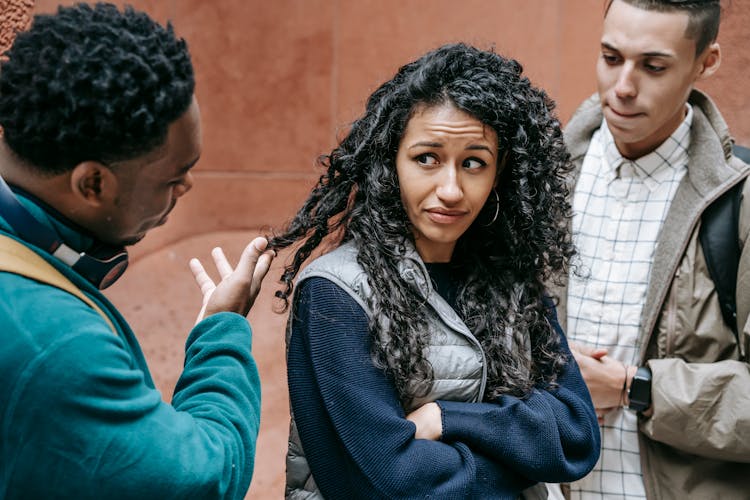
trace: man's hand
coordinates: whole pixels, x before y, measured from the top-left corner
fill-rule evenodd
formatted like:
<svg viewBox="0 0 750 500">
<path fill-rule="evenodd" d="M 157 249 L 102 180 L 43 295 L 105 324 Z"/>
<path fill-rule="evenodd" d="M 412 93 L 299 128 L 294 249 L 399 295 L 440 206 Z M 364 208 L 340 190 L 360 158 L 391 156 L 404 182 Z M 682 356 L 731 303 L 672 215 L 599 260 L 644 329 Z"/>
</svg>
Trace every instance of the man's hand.
<svg viewBox="0 0 750 500">
<path fill-rule="evenodd" d="M 416 425 L 415 439 L 425 439 L 437 441 L 442 437 L 442 416 L 440 407 L 436 403 L 432 402 L 422 406 L 406 416 L 406 419 L 412 422 Z"/>
<path fill-rule="evenodd" d="M 590 392 L 600 425 L 606 414 L 626 404 L 627 400 L 627 394 L 623 394 L 623 385 L 627 376 L 628 383 L 633 377 L 636 367 L 627 367 L 622 363 L 607 355 L 607 350 L 603 348 L 594 348 L 574 343 L 570 343 L 570 347 L 572 352 Z"/>
<path fill-rule="evenodd" d="M 248 314 L 260 290 L 262 281 L 269 269 L 272 260 L 275 254 L 272 250 L 266 251 L 267 240 L 261 236 L 253 240 L 244 250 L 235 269 L 230 265 L 221 248 L 214 248 L 211 253 L 217 269 L 221 277 L 221 282 L 217 286 L 206 272 L 201 262 L 195 258 L 191 259 L 189 265 L 196 281 L 203 295 L 203 304 L 196 323 L 208 316 L 220 312 L 235 312 L 244 316 Z"/>
</svg>

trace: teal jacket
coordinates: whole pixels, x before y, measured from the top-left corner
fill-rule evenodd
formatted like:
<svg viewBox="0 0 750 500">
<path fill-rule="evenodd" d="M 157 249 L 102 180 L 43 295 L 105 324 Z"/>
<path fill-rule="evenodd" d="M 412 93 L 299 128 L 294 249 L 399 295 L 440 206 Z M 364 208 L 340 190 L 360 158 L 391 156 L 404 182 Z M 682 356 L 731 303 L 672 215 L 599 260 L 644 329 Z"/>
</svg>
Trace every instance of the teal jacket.
<svg viewBox="0 0 750 500">
<path fill-rule="evenodd" d="M 251 330 L 246 318 L 230 312 L 209 316 L 193 328 L 186 343 L 185 365 L 170 404 L 164 403 L 155 388 L 141 350 L 133 332 L 111 303 L 96 289 L 63 263 L 29 244 L 104 310 L 119 331 L 115 336 L 99 313 L 71 294 L 12 273 L 0 272 L 0 499 L 56 498 L 99 499 L 243 498 L 251 481 L 260 415 L 260 380 L 251 352 Z M 55 229 L 72 248 L 87 248 L 90 240 L 58 222 L 33 202 L 22 200 L 35 216 Z M 13 232 L 0 215 L 0 232 L 14 236 Z"/>
</svg>

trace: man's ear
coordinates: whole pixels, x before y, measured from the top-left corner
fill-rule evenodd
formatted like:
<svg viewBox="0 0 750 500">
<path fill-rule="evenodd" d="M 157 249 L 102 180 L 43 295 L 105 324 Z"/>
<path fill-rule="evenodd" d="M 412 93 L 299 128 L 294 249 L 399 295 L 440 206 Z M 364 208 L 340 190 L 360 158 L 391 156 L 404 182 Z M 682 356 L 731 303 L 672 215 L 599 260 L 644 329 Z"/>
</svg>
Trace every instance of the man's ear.
<svg viewBox="0 0 750 500">
<path fill-rule="evenodd" d="M 104 165 L 95 161 L 85 161 L 75 166 L 71 172 L 70 177 L 70 186 L 72 194 L 78 199 L 84 203 L 93 207 L 100 207 L 104 204 L 108 203 L 115 199 L 118 186 L 116 177 L 112 171 Z"/>
<path fill-rule="evenodd" d="M 710 44 L 699 57 L 700 70 L 696 79 L 701 80 L 710 77 L 718 70 L 721 62 L 721 52 L 720 45 L 715 42 Z"/>
</svg>

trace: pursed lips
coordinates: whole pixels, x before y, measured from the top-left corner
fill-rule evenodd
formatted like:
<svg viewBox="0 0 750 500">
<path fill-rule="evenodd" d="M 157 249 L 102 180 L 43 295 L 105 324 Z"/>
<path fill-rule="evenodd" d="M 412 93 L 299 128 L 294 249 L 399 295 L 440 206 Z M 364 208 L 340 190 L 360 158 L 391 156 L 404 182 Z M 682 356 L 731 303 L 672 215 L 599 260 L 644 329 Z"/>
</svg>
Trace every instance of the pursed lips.
<svg viewBox="0 0 750 500">
<path fill-rule="evenodd" d="M 643 114 L 644 113 L 636 112 L 629 112 L 619 111 L 610 105 L 607 105 L 607 108 L 616 116 L 623 118 L 631 118 L 639 116 Z"/>
<path fill-rule="evenodd" d="M 453 223 L 470 213 L 468 211 L 442 208 L 429 208 L 425 210 L 432 221 L 438 223 Z"/>
</svg>

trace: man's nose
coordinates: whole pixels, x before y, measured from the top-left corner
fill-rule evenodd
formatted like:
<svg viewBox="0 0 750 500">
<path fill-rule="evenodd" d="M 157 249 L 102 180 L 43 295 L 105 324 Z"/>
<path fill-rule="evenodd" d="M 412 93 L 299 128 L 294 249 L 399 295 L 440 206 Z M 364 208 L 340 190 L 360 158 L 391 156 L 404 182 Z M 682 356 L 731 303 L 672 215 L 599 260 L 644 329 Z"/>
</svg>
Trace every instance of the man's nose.
<svg viewBox="0 0 750 500">
<path fill-rule="evenodd" d="M 637 96 L 637 88 L 636 75 L 632 64 L 627 63 L 622 66 L 616 82 L 615 83 L 615 94 L 620 98 L 631 98 Z"/>
<path fill-rule="evenodd" d="M 188 172 L 185 176 L 183 181 L 175 189 L 175 197 L 178 198 L 184 195 L 193 188 L 193 177 L 191 172 Z"/>
</svg>

